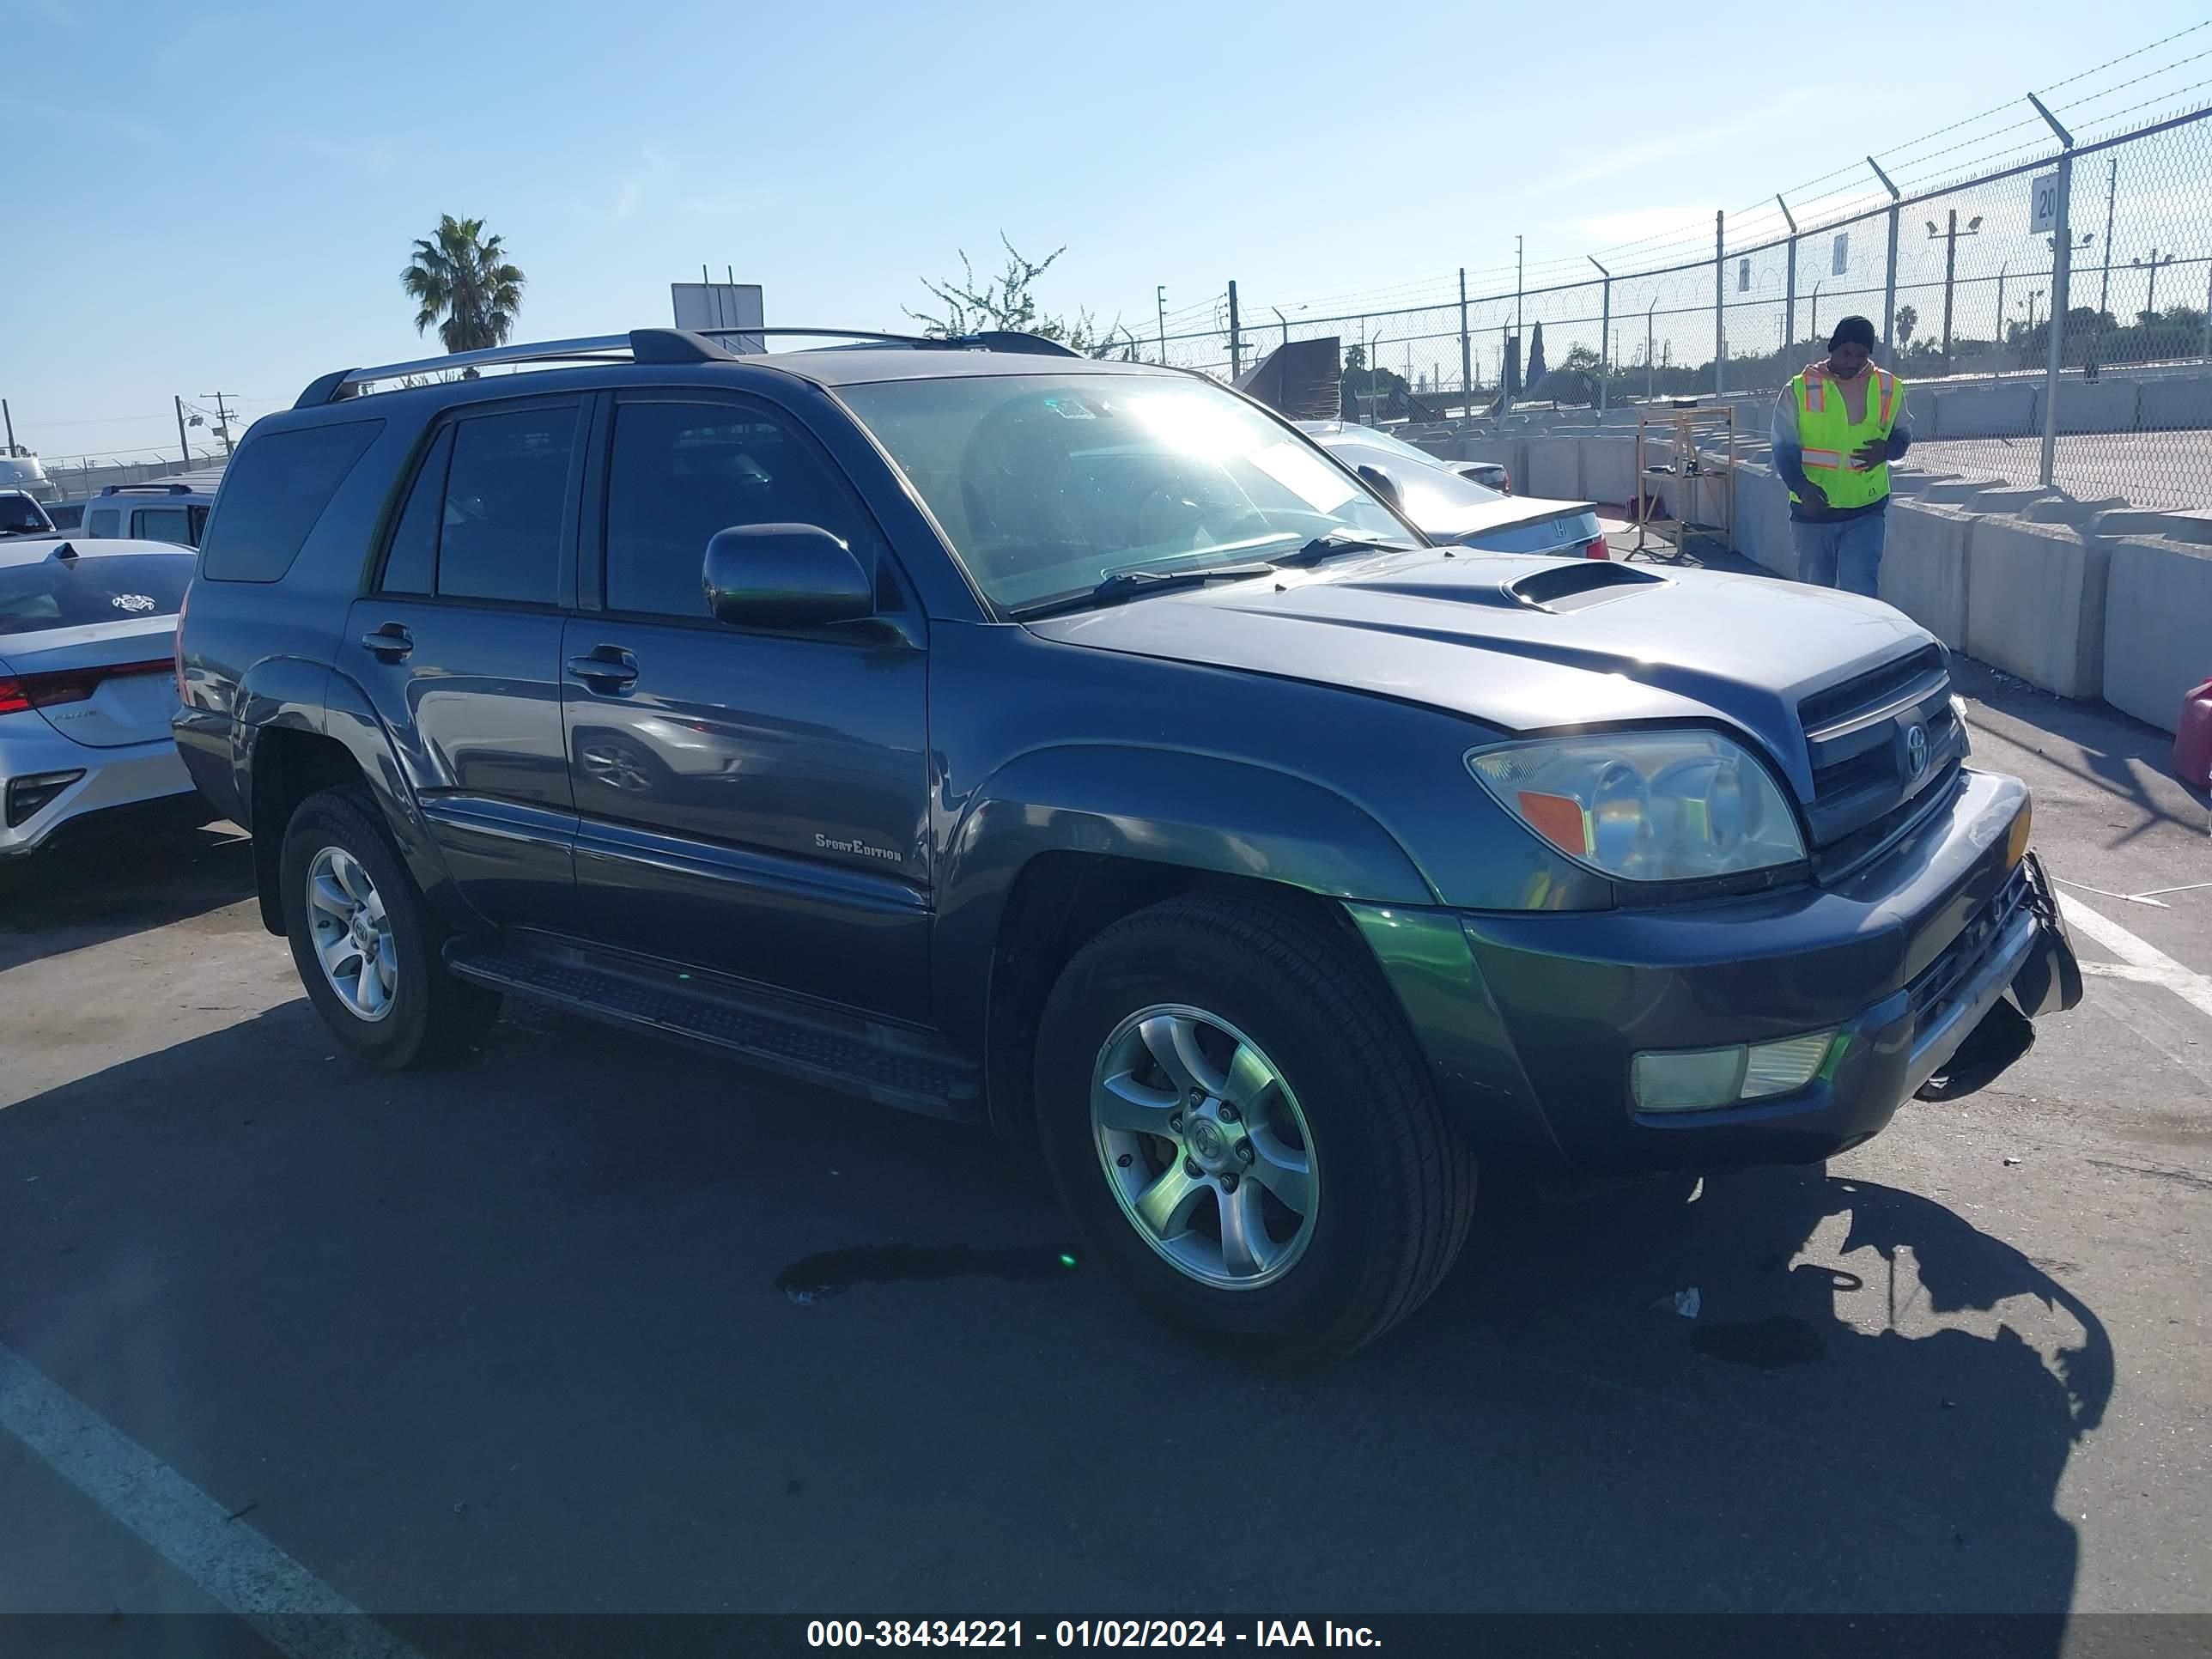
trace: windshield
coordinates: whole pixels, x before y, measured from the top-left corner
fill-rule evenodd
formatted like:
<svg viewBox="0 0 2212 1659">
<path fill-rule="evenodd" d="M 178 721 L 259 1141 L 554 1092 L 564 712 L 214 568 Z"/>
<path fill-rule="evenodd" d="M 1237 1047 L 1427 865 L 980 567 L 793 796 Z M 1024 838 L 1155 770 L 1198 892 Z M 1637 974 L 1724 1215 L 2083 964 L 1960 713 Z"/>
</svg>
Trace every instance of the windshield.
<svg viewBox="0 0 2212 1659">
<path fill-rule="evenodd" d="M 1134 377 L 1020 375 L 907 380 L 849 386 L 842 394 L 927 503 L 956 553 L 993 602 L 1010 611 L 1084 593 L 1115 574 L 1259 560 L 1330 534 L 1413 541 L 1403 523 L 1352 477 L 1317 454 L 1310 444 L 1232 394 L 1195 381 Z"/>
<path fill-rule="evenodd" d="M 50 557 L 28 563 L 0 564 L 0 635 L 174 615 L 196 565 L 193 556 L 180 554 L 133 554 L 63 559 Z"/>
<path fill-rule="evenodd" d="M 0 495 L 0 536 L 29 533 L 44 533 L 52 528 L 42 508 L 32 498 L 21 495 Z"/>
</svg>

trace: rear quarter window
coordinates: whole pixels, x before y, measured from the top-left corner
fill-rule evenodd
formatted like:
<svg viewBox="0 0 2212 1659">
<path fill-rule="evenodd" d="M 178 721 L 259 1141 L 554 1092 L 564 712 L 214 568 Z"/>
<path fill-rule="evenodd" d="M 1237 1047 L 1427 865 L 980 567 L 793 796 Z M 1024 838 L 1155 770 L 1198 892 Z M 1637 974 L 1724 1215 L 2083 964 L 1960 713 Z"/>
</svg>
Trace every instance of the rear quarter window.
<svg viewBox="0 0 2212 1659">
<path fill-rule="evenodd" d="M 207 526 L 200 568 L 202 578 L 213 581 L 273 582 L 283 579 L 337 489 L 386 424 L 379 419 L 309 427 L 264 434 L 243 447 L 227 469 L 217 507 Z"/>
</svg>

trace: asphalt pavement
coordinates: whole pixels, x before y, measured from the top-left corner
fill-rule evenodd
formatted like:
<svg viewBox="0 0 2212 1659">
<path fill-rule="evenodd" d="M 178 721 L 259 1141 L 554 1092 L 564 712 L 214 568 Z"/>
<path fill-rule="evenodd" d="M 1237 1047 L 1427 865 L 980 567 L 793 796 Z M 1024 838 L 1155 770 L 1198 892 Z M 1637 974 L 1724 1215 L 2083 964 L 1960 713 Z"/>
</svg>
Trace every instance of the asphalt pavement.
<svg viewBox="0 0 2212 1659">
<path fill-rule="evenodd" d="M 827 1617 L 1252 1615 L 1474 1611 L 2212 1613 L 2212 823 L 2164 769 L 2162 734 L 1966 666 L 1978 763 L 2022 774 L 2037 793 L 2037 842 L 2075 904 L 2089 996 L 1990 1091 L 1948 1106 L 1908 1103 L 1887 1134 L 1826 1166 L 1623 1188 L 1565 1208 L 1494 1194 L 1455 1274 L 1412 1322 L 1324 1375 L 1267 1372 L 1154 1328 L 1075 1252 L 1033 1156 L 970 1132 L 811 1091 L 582 1022 L 515 1009 L 463 1063 L 407 1077 L 371 1073 L 335 1051 L 252 905 L 248 852 L 229 830 L 79 850 L 10 880 L 0 908 L 0 1614 L 206 1612 L 288 1573 L 429 1656 L 462 1650 L 440 1613 L 780 1612 Z M 216 1621 L 192 1626 L 191 1651 L 325 1651 Z"/>
</svg>

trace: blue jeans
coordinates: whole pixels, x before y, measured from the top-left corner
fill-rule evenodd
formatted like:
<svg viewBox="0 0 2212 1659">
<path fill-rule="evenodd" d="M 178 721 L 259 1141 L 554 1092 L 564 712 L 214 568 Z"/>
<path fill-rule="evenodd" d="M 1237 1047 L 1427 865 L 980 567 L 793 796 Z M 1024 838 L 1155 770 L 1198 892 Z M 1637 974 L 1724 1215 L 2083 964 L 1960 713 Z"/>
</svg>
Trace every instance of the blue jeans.
<svg viewBox="0 0 2212 1659">
<path fill-rule="evenodd" d="M 1791 520 L 1790 528 L 1799 564 L 1799 580 L 1877 598 L 1878 573 L 1885 546 L 1887 512 L 1875 512 L 1841 521 L 1820 523 Z"/>
</svg>

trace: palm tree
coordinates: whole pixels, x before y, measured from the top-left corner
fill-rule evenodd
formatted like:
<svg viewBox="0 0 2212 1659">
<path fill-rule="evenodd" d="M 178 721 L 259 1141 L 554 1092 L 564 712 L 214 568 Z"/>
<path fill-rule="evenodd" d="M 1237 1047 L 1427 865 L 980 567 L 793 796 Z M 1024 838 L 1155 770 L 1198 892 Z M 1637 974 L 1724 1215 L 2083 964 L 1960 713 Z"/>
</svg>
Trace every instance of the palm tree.
<svg viewBox="0 0 2212 1659">
<path fill-rule="evenodd" d="M 482 219 L 459 220 L 442 215 L 434 239 L 416 240 L 410 264 L 400 274 L 404 290 L 420 303 L 415 321 L 419 334 L 435 323 L 448 353 L 480 349 L 504 343 L 509 337 L 520 303 L 526 275 L 506 259 L 501 236 L 484 237 Z"/>
</svg>

